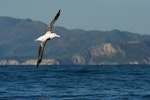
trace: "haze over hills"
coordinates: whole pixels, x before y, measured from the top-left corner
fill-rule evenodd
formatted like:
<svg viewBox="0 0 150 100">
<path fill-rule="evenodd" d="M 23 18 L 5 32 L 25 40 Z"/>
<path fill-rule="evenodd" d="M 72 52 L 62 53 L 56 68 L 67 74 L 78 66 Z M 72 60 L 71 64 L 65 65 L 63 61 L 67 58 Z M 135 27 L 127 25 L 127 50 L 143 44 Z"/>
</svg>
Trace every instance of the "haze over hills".
<svg viewBox="0 0 150 100">
<path fill-rule="evenodd" d="M 104 64 L 150 64 L 150 35 L 142 35 L 134 33 L 123 31 L 118 30 L 106 31 L 99 31 L 97 30 L 87 31 L 79 29 L 70 30 L 63 27 L 57 27 L 55 26 L 53 31 L 60 35 L 61 35 L 61 37 L 47 42 L 44 53 L 44 57 L 42 58 L 53 59 L 55 63 L 53 64 L 86 64 L 90 65 L 91 64 L 95 65 Z M 30 19 L 19 19 L 8 17 L 0 17 L 0 60 L 2 60 L 7 59 L 5 60 L 13 59 L 18 61 L 19 62 L 23 62 L 30 59 L 37 59 L 37 57 L 39 46 L 40 43 L 34 41 L 35 39 L 43 34 L 47 26 L 45 23 L 38 21 L 33 21 Z"/>
</svg>

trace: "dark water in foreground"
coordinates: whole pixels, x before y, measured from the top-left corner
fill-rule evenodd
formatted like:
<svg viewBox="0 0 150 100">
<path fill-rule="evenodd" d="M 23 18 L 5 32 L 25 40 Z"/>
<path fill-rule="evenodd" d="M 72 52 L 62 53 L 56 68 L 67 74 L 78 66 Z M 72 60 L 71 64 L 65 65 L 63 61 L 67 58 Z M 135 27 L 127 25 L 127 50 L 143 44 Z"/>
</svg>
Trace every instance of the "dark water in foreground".
<svg viewBox="0 0 150 100">
<path fill-rule="evenodd" d="M 150 66 L 141 66 L 127 65 L 125 66 L 40 66 L 38 69 L 34 66 L 0 66 L 0 100 L 150 100 Z"/>
</svg>

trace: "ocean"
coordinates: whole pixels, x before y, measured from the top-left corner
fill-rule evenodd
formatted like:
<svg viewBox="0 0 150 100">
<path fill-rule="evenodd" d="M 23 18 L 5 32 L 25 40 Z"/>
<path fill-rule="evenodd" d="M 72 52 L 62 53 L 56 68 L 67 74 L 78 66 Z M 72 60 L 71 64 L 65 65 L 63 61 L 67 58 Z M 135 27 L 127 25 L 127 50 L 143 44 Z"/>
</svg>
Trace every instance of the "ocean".
<svg viewBox="0 0 150 100">
<path fill-rule="evenodd" d="M 0 66 L 0 100 L 150 100 L 150 66 L 146 65 L 115 65 L 109 66 L 106 65 L 102 66 L 41 66 L 37 69 L 36 66 Z"/>
</svg>

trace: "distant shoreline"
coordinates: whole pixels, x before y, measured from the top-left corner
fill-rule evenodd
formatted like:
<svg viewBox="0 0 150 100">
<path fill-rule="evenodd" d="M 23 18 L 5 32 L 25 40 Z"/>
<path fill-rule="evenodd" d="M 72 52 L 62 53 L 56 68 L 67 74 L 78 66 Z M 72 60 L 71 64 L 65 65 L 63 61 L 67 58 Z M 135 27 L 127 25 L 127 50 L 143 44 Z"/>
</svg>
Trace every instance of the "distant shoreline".
<svg viewBox="0 0 150 100">
<path fill-rule="evenodd" d="M 102 66 L 105 65 L 103 66 L 108 65 L 150 65 L 150 64 L 142 64 L 135 62 L 125 64 L 113 63 L 107 63 L 103 64 L 105 63 L 101 64 L 61 64 L 57 61 L 53 59 L 43 59 L 42 63 L 40 64 L 43 65 L 87 65 L 91 66 L 89 65 L 97 66 L 98 65 Z M 3 59 L 5 60 L 0 60 L 0 66 L 3 65 L 1 66 L 6 65 L 36 65 L 37 60 L 35 59 L 30 59 L 23 62 L 19 62 L 18 60 L 10 59 L 12 60 L 7 60 Z"/>
</svg>

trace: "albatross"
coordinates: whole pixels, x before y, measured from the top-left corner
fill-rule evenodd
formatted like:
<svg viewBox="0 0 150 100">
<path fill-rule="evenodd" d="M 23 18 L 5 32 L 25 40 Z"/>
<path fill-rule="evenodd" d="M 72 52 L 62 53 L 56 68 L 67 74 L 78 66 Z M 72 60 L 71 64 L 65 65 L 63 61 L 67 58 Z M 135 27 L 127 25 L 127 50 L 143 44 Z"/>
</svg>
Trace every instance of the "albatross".
<svg viewBox="0 0 150 100">
<path fill-rule="evenodd" d="M 60 37 L 60 35 L 55 34 L 57 33 L 52 33 L 51 31 L 54 24 L 58 18 L 60 14 L 60 9 L 54 18 L 48 26 L 45 32 L 45 34 L 37 38 L 35 41 L 41 41 L 41 43 L 39 49 L 38 57 L 37 64 L 37 68 L 42 60 L 44 48 L 47 41 L 48 40 L 50 40 L 56 37 Z"/>
</svg>

